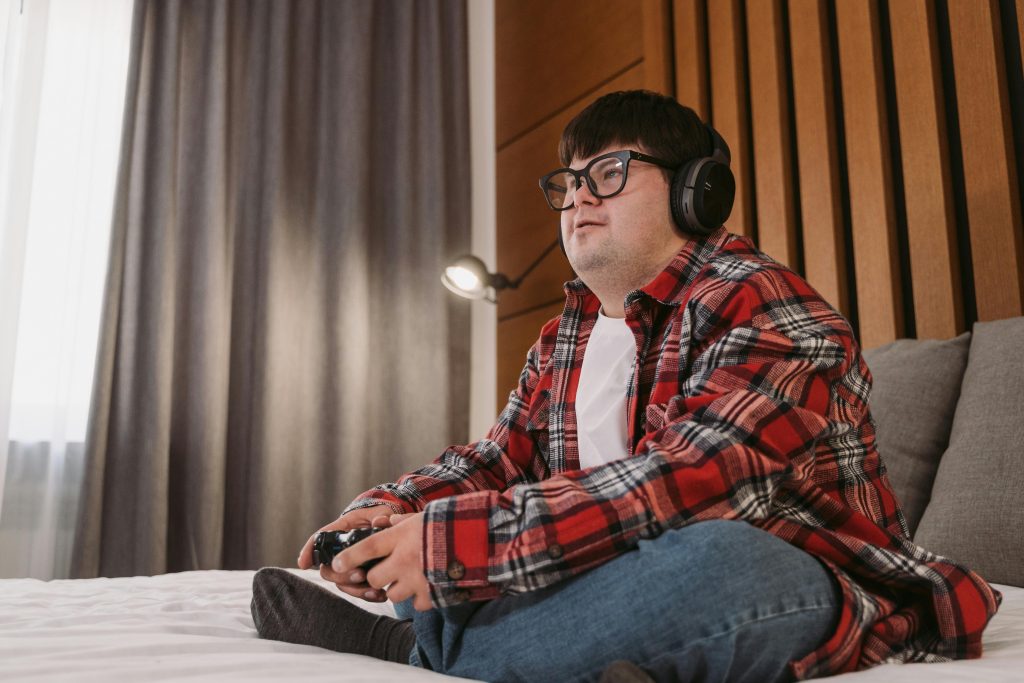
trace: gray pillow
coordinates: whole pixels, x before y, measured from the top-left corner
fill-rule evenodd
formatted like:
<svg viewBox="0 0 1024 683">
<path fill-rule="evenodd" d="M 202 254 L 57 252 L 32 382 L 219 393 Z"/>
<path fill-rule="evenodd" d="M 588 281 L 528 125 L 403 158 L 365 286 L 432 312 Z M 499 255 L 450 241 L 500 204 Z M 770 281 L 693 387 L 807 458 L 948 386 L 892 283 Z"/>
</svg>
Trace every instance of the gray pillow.
<svg viewBox="0 0 1024 683">
<path fill-rule="evenodd" d="M 921 520 L 914 542 L 926 549 L 964 564 L 992 582 L 1024 586 L 1024 506 L 1021 501 L 1024 488 L 1024 404 L 1021 399 L 1024 388 L 1024 317 L 975 324 L 968 362 L 950 436 L 949 446 L 943 456 L 935 479 L 930 502 Z"/>
<path fill-rule="evenodd" d="M 966 332 L 951 340 L 900 340 L 863 353 L 873 377 L 869 406 L 877 428 L 877 447 L 888 472 L 889 480 L 902 507 L 912 536 L 930 499 L 933 481 L 943 453 L 946 449 L 968 353 L 971 334 Z"/>
</svg>

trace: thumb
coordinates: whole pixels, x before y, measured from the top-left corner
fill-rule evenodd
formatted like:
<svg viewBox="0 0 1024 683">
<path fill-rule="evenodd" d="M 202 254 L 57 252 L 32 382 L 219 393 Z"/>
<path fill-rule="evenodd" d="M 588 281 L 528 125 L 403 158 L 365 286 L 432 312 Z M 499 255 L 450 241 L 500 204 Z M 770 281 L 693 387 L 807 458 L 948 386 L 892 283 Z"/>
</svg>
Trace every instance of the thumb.
<svg viewBox="0 0 1024 683">
<path fill-rule="evenodd" d="M 397 513 L 390 516 L 389 520 L 391 525 L 393 526 L 397 524 L 407 518 L 414 516 L 415 513 L 403 513 L 399 514 Z"/>
</svg>

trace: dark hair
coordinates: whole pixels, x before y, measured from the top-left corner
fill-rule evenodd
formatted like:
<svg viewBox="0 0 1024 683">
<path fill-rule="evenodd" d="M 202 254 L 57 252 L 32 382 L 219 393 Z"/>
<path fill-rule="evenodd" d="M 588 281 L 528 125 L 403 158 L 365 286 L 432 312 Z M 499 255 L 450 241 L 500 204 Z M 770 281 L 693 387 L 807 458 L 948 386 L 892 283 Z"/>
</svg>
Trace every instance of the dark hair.
<svg viewBox="0 0 1024 683">
<path fill-rule="evenodd" d="M 561 163 L 568 166 L 574 158 L 580 159 L 592 156 L 612 144 L 632 145 L 639 144 L 650 154 L 669 162 L 677 167 L 692 159 L 712 155 L 712 138 L 703 123 L 694 111 L 670 97 L 646 90 L 616 91 L 603 96 L 586 107 L 566 126 L 560 141 L 558 151 Z"/>
</svg>

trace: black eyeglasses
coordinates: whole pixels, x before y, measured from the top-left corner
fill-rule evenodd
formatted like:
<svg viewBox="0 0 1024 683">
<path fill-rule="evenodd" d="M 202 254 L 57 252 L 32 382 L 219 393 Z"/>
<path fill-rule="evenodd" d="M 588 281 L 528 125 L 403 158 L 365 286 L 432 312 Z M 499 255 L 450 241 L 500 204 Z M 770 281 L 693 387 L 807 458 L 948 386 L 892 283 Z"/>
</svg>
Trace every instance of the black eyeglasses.
<svg viewBox="0 0 1024 683">
<path fill-rule="evenodd" d="M 632 150 L 625 150 L 608 153 L 594 158 L 582 169 L 560 168 L 540 178 L 539 183 L 548 204 L 553 210 L 560 211 L 566 210 L 573 205 L 575 192 L 580 186 L 581 181 L 585 179 L 592 194 L 599 198 L 609 198 L 621 192 L 625 186 L 630 161 L 634 160 L 652 164 L 668 169 L 675 169 L 675 165 L 654 157 Z"/>
</svg>

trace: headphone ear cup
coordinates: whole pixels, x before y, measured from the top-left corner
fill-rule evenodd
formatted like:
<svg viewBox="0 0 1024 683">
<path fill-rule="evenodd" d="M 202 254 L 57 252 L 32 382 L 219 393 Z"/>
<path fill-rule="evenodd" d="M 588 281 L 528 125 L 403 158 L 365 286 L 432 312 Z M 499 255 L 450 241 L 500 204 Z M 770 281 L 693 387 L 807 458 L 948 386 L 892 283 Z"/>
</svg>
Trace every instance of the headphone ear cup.
<svg viewBox="0 0 1024 683">
<path fill-rule="evenodd" d="M 686 206 L 692 203 L 692 190 L 688 189 L 685 181 L 692 171 L 695 161 L 691 161 L 685 164 L 674 172 L 669 195 L 671 215 L 674 222 L 681 231 L 689 232 L 689 222 L 686 216 Z"/>
<path fill-rule="evenodd" d="M 680 168 L 674 176 L 670 196 L 671 214 L 677 226 L 683 231 L 701 237 L 709 235 L 723 225 L 731 211 L 735 193 L 735 180 L 729 167 L 710 158 L 706 157 L 691 161 Z"/>
<path fill-rule="evenodd" d="M 703 229 L 709 234 L 723 225 L 731 212 L 735 195 L 735 180 L 729 166 L 713 161 L 701 169 L 694 192 L 694 211 Z"/>
</svg>

